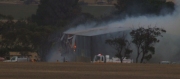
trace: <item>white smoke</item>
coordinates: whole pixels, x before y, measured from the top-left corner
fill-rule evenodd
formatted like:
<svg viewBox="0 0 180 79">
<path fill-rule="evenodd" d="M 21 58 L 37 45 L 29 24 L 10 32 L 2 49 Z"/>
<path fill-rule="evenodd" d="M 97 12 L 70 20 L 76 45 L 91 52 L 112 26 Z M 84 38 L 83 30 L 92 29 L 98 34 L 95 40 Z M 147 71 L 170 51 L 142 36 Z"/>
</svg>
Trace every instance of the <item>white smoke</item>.
<svg viewBox="0 0 180 79">
<path fill-rule="evenodd" d="M 180 42 L 179 44 L 180 36 L 180 30 L 179 32 L 180 28 L 180 8 L 179 3 L 180 5 L 180 0 L 176 0 L 176 10 L 172 15 L 160 16 L 152 16 L 150 17 L 146 16 L 142 16 L 135 18 L 137 17 L 133 18 L 128 18 L 123 21 L 119 21 L 118 23 L 118 21 L 114 23 L 112 23 L 112 25 L 115 24 L 117 25 L 119 22 L 119 25 L 127 27 L 132 27 L 130 26 L 138 27 L 142 26 L 146 27 L 150 25 L 152 26 L 156 26 L 155 25 L 159 27 L 164 28 L 167 32 L 168 33 L 164 34 L 164 37 L 159 39 L 161 40 L 159 44 L 156 44 L 156 53 L 153 57 L 151 61 L 157 62 L 162 60 L 166 60 L 178 62 L 180 61 L 180 59 L 178 55 L 180 55 L 180 48 L 179 50 Z"/>
<path fill-rule="evenodd" d="M 109 26 L 120 26 L 133 28 L 137 28 L 143 26 L 143 27 L 147 27 L 151 25 L 152 27 L 155 26 L 163 28 L 168 32 L 163 36 L 165 37 L 160 38 L 160 43 L 156 44 L 156 54 L 153 56 L 152 61 L 170 60 L 171 61 L 180 61 L 180 57 L 178 60 L 178 57 L 174 57 L 177 56 L 179 52 L 180 53 L 179 47 L 180 45 L 179 41 L 180 39 L 180 6 L 180 0 L 176 0 L 175 2 L 176 4 L 176 8 L 175 13 L 164 16 L 148 16 L 130 17 L 125 18 L 127 19 L 116 21 L 112 21 L 108 23 L 104 23 L 98 26 L 98 27 Z M 83 26 L 81 25 L 76 28 L 72 28 L 67 32 L 72 31 L 87 29 L 97 24 L 95 23 L 93 23 L 93 24 L 85 26 Z M 133 55 L 137 56 L 136 55 L 136 50 L 134 50 Z"/>
</svg>

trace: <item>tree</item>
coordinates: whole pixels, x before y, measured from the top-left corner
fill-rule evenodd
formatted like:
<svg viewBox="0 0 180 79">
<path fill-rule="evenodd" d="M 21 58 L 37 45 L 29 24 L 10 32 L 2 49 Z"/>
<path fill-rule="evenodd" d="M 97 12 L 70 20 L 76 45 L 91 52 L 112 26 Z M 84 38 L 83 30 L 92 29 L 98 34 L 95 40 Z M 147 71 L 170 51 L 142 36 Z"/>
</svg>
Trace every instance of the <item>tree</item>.
<svg viewBox="0 0 180 79">
<path fill-rule="evenodd" d="M 162 32 L 163 33 L 167 31 L 161 28 L 156 27 L 152 27 L 154 28 L 149 27 L 146 29 L 142 27 L 139 28 L 135 30 L 132 30 L 130 33 L 131 36 L 133 40 L 132 39 L 132 43 L 134 43 L 137 49 L 137 52 L 136 63 L 138 63 L 138 59 L 140 55 L 141 54 L 142 54 L 141 63 L 144 61 L 145 58 L 148 62 L 150 59 L 151 59 L 153 54 L 155 54 L 155 49 L 154 45 L 160 41 L 160 40 L 157 39 L 158 36 L 162 36 Z"/>
<path fill-rule="evenodd" d="M 104 42 L 112 46 L 117 52 L 116 56 L 117 56 L 120 60 L 122 64 L 123 58 L 124 57 L 130 57 L 130 53 L 132 53 L 132 50 L 128 47 L 130 47 L 130 42 L 126 39 L 126 35 L 123 33 L 124 34 L 120 37 L 111 39 L 108 39 Z"/>
<path fill-rule="evenodd" d="M 16 22 L 16 23 L 11 20 L 6 21 L 8 22 L 1 22 L 4 24 L 0 27 L 2 27 L 1 32 L 1 49 L 5 49 L 9 51 L 16 51 L 22 53 L 29 51 L 31 51 L 30 42 L 28 35 L 29 34 L 29 30 L 27 30 L 25 25 L 27 24 L 24 22 L 18 22 L 20 21 Z"/>
<path fill-rule="evenodd" d="M 88 3 L 83 0 L 81 0 L 79 1 L 79 5 L 82 5 L 80 6 L 84 5 L 88 5 Z"/>
<path fill-rule="evenodd" d="M 107 0 L 108 4 L 112 4 L 113 0 Z"/>
<path fill-rule="evenodd" d="M 40 0 L 40 5 L 39 3 L 38 8 L 35 15 L 32 15 L 31 19 L 29 19 L 33 22 L 35 22 L 39 25 L 49 25 L 61 27 L 64 26 L 74 18 L 80 14 L 81 13 L 81 9 L 79 5 L 78 4 L 78 0 Z"/>
<path fill-rule="evenodd" d="M 5 48 L 0 48 L 0 57 L 8 56 L 9 54 L 9 50 Z"/>
<path fill-rule="evenodd" d="M 9 52 L 9 50 L 8 46 L 11 45 L 12 45 L 12 39 L 11 41 L 9 40 L 4 39 L 4 35 L 5 37 L 7 33 L 7 31 L 11 31 L 14 27 L 13 17 L 9 15 L 8 16 L 0 14 L 0 18 L 4 20 L 5 21 L 0 21 L 0 56 L 7 56 Z M 12 38 L 14 37 L 13 35 Z"/>
<path fill-rule="evenodd" d="M 90 23 L 94 21 L 98 22 L 97 21 L 97 19 L 92 15 L 88 13 L 81 13 L 81 15 L 77 18 L 73 20 L 75 21 L 73 21 L 69 24 L 67 25 L 69 26 L 73 27 L 71 26 L 76 26 L 84 24 Z"/>
<path fill-rule="evenodd" d="M 34 49 L 38 54 L 38 55 L 41 59 L 41 61 L 45 61 L 46 59 L 46 55 L 50 52 L 51 46 L 52 48 L 54 41 L 52 37 L 51 39 L 51 34 L 53 34 L 56 28 L 52 28 L 51 26 L 38 26 L 40 27 L 35 26 L 33 27 L 31 27 L 30 30 L 32 31 L 30 35 L 30 39 L 32 44 L 33 51 Z"/>
<path fill-rule="evenodd" d="M 50 35 L 54 32 L 56 28 L 54 28 L 50 26 L 38 26 L 37 24 L 33 23 L 28 23 L 27 21 L 23 20 L 18 20 L 17 22 L 13 22 L 13 20 L 11 19 L 4 22 L 0 22 L 0 33 L 1 37 L 0 42 L 0 56 L 8 55 L 9 51 L 10 51 L 20 52 L 21 55 L 27 55 L 28 52 L 37 52 L 39 56 L 40 56 L 42 60 L 45 60 L 45 55 L 46 55 L 48 51 L 51 47 L 53 43 L 52 41 L 49 41 Z"/>
<path fill-rule="evenodd" d="M 25 0 L 24 3 L 25 4 L 29 5 L 30 4 L 35 1 L 33 0 Z"/>
<path fill-rule="evenodd" d="M 165 8 L 169 9 L 166 11 L 166 15 L 168 13 L 172 13 L 174 11 L 175 7 L 173 2 L 166 2 L 166 0 L 117 0 L 117 4 L 115 4 L 116 9 L 117 7 L 117 11 L 116 13 L 118 14 L 123 13 L 131 16 L 132 14 L 132 16 L 141 15 L 151 14 L 160 15 L 162 10 L 165 10 Z M 169 11 L 171 12 L 168 12 Z"/>
</svg>

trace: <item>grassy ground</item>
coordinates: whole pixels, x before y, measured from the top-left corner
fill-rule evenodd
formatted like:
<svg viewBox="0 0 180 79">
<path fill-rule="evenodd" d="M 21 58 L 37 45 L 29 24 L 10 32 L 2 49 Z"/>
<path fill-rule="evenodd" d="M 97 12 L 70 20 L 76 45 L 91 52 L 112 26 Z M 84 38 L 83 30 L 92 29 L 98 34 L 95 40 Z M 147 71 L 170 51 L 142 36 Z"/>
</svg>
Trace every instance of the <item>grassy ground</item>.
<svg viewBox="0 0 180 79">
<path fill-rule="evenodd" d="M 19 19 L 26 18 L 32 15 L 33 14 L 35 14 L 38 7 L 37 5 L 31 5 L 15 4 L 0 4 L 0 14 L 8 15 L 12 15 L 15 19 Z M 91 14 L 95 16 L 95 17 L 99 17 L 100 15 L 109 14 L 110 14 L 110 12 L 115 8 L 112 6 L 82 6 L 82 12 L 86 12 Z"/>
<path fill-rule="evenodd" d="M 105 63 L 101 64 L 83 63 L 0 63 L 0 78 L 3 79 L 180 79 L 180 65 L 174 65 L 176 64 L 170 65 L 150 64 L 103 64 Z"/>
<path fill-rule="evenodd" d="M 37 6 L 38 5 L 25 5 L 11 4 L 0 4 L 0 14 L 9 15 L 11 15 L 16 19 L 26 18 L 30 16 L 36 12 Z"/>
</svg>

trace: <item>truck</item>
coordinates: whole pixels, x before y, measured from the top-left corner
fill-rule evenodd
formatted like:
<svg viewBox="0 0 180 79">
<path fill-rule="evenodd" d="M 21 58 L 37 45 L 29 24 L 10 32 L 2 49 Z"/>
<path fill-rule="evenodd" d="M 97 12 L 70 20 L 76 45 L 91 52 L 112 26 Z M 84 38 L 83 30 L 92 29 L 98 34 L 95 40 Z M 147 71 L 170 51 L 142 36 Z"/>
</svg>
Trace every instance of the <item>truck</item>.
<svg viewBox="0 0 180 79">
<path fill-rule="evenodd" d="M 5 60 L 2 62 L 29 62 L 30 60 L 31 59 L 27 57 L 23 57 L 13 56 L 13 57 L 9 59 L 11 60 Z"/>
<path fill-rule="evenodd" d="M 95 55 L 93 59 L 93 63 L 121 63 L 120 59 L 117 57 L 112 57 L 112 58 L 111 60 L 109 55 L 105 55 L 105 56 L 101 54 L 97 54 L 99 55 Z M 123 57 L 122 62 L 123 63 L 133 63 L 133 59 L 129 59 L 125 57 Z"/>
</svg>

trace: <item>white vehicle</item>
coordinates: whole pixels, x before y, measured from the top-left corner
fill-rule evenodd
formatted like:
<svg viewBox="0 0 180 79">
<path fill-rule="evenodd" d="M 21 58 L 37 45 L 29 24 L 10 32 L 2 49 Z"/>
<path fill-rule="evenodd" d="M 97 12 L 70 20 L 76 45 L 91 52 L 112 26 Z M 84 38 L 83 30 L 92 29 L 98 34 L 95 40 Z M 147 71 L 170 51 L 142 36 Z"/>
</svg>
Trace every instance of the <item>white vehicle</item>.
<svg viewBox="0 0 180 79">
<path fill-rule="evenodd" d="M 6 60 L 2 62 L 29 62 L 31 60 L 28 58 L 20 58 L 17 56 L 13 56 L 10 60 Z"/>
<path fill-rule="evenodd" d="M 112 58 L 111 60 L 109 55 L 104 56 L 104 55 L 99 54 L 94 56 L 93 63 L 121 63 L 120 59 L 117 57 L 112 57 Z M 133 59 L 128 59 L 125 57 L 123 57 L 122 63 L 133 63 Z"/>
<path fill-rule="evenodd" d="M 160 61 L 160 64 L 171 64 L 171 62 L 169 61 Z"/>
</svg>

